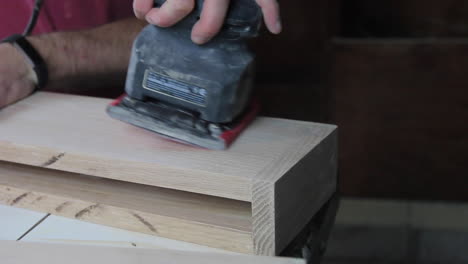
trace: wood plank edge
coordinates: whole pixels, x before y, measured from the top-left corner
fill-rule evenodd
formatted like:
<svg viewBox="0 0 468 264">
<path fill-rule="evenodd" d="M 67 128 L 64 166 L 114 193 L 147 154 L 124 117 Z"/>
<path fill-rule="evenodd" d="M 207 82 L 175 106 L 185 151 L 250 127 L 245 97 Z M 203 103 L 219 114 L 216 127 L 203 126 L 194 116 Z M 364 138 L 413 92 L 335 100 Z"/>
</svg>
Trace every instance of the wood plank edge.
<svg viewBox="0 0 468 264">
<path fill-rule="evenodd" d="M 300 232 L 320 209 L 331 197 L 337 188 L 338 164 L 338 131 L 334 130 L 311 151 L 298 163 L 287 172 L 280 180 L 275 183 L 274 190 L 274 208 L 275 230 L 276 235 L 275 240 L 275 246 L 276 254 L 279 254 Z"/>
<path fill-rule="evenodd" d="M 236 230 L 226 229 L 199 223 L 134 210 L 79 200 L 71 198 L 24 189 L 4 185 L 0 185 L 0 203 L 6 205 L 47 213 L 55 215 L 123 229 L 157 236 L 189 242 L 221 249 L 242 253 L 253 254 L 253 245 L 251 233 Z"/>
<path fill-rule="evenodd" d="M 253 231 L 252 231 L 255 254 L 266 256 L 275 256 L 276 250 L 274 241 L 276 240 L 275 236 L 274 207 L 273 200 L 274 202 L 274 186 L 271 182 L 265 181 L 255 181 L 253 189 L 252 218 L 253 223 L 252 224 Z"/>
<path fill-rule="evenodd" d="M 246 178 L 230 177 L 227 175 L 221 175 L 193 170 L 176 169 L 159 165 L 125 161 L 120 162 L 115 160 L 96 159 L 85 154 L 70 154 L 63 150 L 58 150 L 34 147 L 0 141 L 0 160 L 43 168 L 58 170 L 117 180 L 159 187 L 202 194 L 242 201 L 251 202 L 251 180 Z M 156 171 L 161 173 L 154 173 L 148 174 L 148 171 Z M 224 182 L 218 182 L 221 177 Z"/>
<path fill-rule="evenodd" d="M 260 180 L 253 181 L 252 208 L 254 249 L 257 255 L 276 255 L 297 235 L 297 230 L 293 230 L 289 236 L 293 238 L 278 237 L 278 230 L 277 226 L 283 223 L 278 223 L 277 216 L 277 212 L 283 210 L 277 208 L 277 202 L 281 200 L 286 202 L 293 197 L 290 195 L 284 195 L 278 196 L 276 189 L 280 186 L 293 184 L 298 188 L 309 182 L 308 179 L 303 179 L 300 171 L 302 167 L 306 167 L 311 160 L 321 159 L 315 154 L 318 148 L 320 151 L 324 145 L 328 146 L 331 138 L 337 144 L 337 126 L 333 125 L 321 125 L 323 133 L 321 135 L 307 136 L 293 148 L 289 149 L 287 155 L 283 155 L 282 159 L 275 162 L 266 167 L 260 172 L 261 175 Z M 290 160 L 296 160 L 300 162 L 278 168 L 278 164 L 285 163 L 285 157 L 289 157 Z M 309 221 L 302 223 L 298 223 L 298 226 L 305 226 Z M 329 146 L 337 152 L 337 145 Z M 337 155 L 334 160 L 337 162 Z M 305 218 L 310 218 L 307 214 Z M 334 186 L 336 187 L 336 178 Z"/>
</svg>

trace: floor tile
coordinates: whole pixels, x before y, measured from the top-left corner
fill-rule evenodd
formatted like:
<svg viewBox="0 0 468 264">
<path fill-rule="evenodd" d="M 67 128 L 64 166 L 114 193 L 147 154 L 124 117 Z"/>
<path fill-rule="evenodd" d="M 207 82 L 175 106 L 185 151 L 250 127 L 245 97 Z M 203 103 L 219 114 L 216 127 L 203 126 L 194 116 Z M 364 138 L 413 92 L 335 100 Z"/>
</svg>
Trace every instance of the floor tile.
<svg viewBox="0 0 468 264">
<path fill-rule="evenodd" d="M 0 240 L 16 240 L 19 238 L 43 218 L 47 215 L 43 213 L 39 213 L 31 211 L 18 208 L 10 207 L 11 206 L 0 205 L 0 228 L 1 226 L 0 235 Z"/>
</svg>

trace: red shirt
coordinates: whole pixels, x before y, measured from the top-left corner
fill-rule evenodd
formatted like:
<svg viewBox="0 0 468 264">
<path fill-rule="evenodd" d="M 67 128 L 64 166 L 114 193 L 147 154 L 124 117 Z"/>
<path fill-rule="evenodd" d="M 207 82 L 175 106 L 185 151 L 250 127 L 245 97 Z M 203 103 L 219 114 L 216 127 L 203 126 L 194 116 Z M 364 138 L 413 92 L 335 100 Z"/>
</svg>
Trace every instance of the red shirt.
<svg viewBox="0 0 468 264">
<path fill-rule="evenodd" d="M 35 29 L 33 33 L 36 34 L 46 33 L 54 31 L 67 31 L 80 30 L 94 27 L 120 19 L 131 16 L 133 16 L 132 5 L 133 0 L 44 0 L 44 4 Z M 29 19 L 34 4 L 34 0 L 0 0 L 0 39 L 12 34 L 18 33 L 22 33 Z"/>
</svg>

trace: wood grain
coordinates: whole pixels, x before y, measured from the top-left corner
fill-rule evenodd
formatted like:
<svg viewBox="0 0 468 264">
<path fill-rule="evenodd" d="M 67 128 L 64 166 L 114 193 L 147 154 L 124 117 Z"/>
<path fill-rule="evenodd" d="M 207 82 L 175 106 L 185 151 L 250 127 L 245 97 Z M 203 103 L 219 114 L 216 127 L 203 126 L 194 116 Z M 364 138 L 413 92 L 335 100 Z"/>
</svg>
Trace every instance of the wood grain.
<svg viewBox="0 0 468 264">
<path fill-rule="evenodd" d="M 0 167 L 0 202 L 7 205 L 39 211 L 52 214 L 158 236 L 180 240 L 242 253 L 253 253 L 253 245 L 251 231 L 251 211 L 249 203 L 172 190 L 93 177 L 1 162 Z"/>
<path fill-rule="evenodd" d="M 60 264 L 64 263 L 73 264 L 80 264 L 84 263 L 91 264 L 114 263 L 125 264 L 131 264 L 135 263 L 144 264 L 154 263 L 169 264 L 180 264 L 184 263 L 197 264 L 223 263 L 228 264 L 240 263 L 247 264 L 305 264 L 304 260 L 299 259 L 279 258 L 226 254 L 189 252 L 148 249 L 116 248 L 53 244 L 28 243 L 20 242 L 0 242 L 0 252 L 2 263 L 11 264 L 38 263 L 36 264 Z"/>
<path fill-rule="evenodd" d="M 325 135 L 326 131 L 307 131 L 311 133 L 318 133 L 293 146 L 288 152 L 275 162 L 275 166 L 267 167 L 259 174 L 253 188 L 254 199 L 252 204 L 254 239 L 257 253 L 266 255 L 279 254 L 295 237 L 336 190 L 337 178 L 337 132 Z M 299 160 L 294 167 L 284 166 L 291 160 Z M 316 142 L 317 138 L 322 138 L 321 142 Z M 314 144 L 313 150 L 307 147 Z"/>
</svg>

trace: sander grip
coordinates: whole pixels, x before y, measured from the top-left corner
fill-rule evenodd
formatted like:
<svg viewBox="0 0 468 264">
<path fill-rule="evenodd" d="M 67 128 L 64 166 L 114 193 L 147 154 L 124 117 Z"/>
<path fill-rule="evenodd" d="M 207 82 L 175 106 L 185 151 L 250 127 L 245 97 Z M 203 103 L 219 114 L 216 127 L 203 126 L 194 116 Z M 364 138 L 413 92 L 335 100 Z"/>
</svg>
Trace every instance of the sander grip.
<svg viewBox="0 0 468 264">
<path fill-rule="evenodd" d="M 229 9 L 225 19 L 224 28 L 236 32 L 246 32 L 246 35 L 257 35 L 259 27 L 261 23 L 262 19 L 262 14 L 261 9 L 258 5 L 255 0 L 231 0 Z M 201 14 L 203 8 L 204 0 L 190 0 L 195 1 L 195 5 L 194 10 L 182 21 L 184 21 L 192 26 L 198 21 Z M 154 0 L 154 7 L 161 7 L 167 0 Z"/>
<path fill-rule="evenodd" d="M 190 15 L 190 16 L 194 16 L 198 17 L 201 13 L 201 11 L 203 6 L 204 0 L 188 0 L 191 1 L 195 1 L 195 7 L 193 11 Z M 166 1 L 167 0 L 154 0 L 154 4 L 153 6 L 157 8 L 161 7 Z"/>
</svg>

